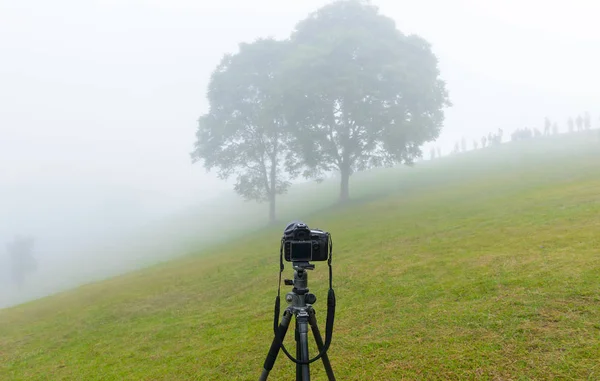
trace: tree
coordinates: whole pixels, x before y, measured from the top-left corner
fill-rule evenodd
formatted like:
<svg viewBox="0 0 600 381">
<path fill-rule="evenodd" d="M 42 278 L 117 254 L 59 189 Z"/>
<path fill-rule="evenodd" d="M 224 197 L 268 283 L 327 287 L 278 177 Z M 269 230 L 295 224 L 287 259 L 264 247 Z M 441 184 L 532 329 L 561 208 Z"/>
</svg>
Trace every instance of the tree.
<svg viewBox="0 0 600 381">
<path fill-rule="evenodd" d="M 257 40 L 251 44 L 245 43 L 240 44 L 238 54 L 226 54 L 211 76 L 208 93 L 209 112 L 200 117 L 197 130 L 195 148 L 191 155 L 193 163 L 202 160 L 207 171 L 217 167 L 219 178 L 226 179 L 237 173 L 237 181 L 233 189 L 247 200 L 255 200 L 259 202 L 269 202 L 269 219 L 272 223 L 275 219 L 275 196 L 286 192 L 290 184 L 284 173 L 285 155 L 287 148 L 285 121 L 283 113 L 283 96 L 279 89 L 279 66 L 285 54 L 285 43 L 270 38 Z"/>
<path fill-rule="evenodd" d="M 33 237 L 26 237 L 16 236 L 14 240 L 6 245 L 11 267 L 11 274 L 14 284 L 20 289 L 23 285 L 27 274 L 36 270 L 37 268 L 37 264 L 33 255 L 34 241 Z"/>
<path fill-rule="evenodd" d="M 288 99 L 292 105 L 287 115 L 295 137 L 293 150 L 296 166 L 289 169 L 297 173 L 302 169 L 305 178 L 317 178 L 327 171 L 338 170 L 341 176 L 340 202 L 349 199 L 349 180 L 352 173 L 374 167 L 392 165 L 398 163 L 412 164 L 413 160 L 422 155 L 420 145 L 438 138 L 444 117 L 443 106 L 451 106 L 444 83 L 438 76 L 437 60 L 428 43 L 420 37 L 413 35 L 407 36 L 398 31 L 393 20 L 378 13 L 378 8 L 357 0 L 340 0 L 324 6 L 299 23 L 290 38 L 293 53 L 288 57 L 285 76 Z"/>
<path fill-rule="evenodd" d="M 583 128 L 583 117 L 582 119 L 581 115 L 578 115 L 575 121 L 577 127 L 577 131 L 581 131 Z"/>
</svg>

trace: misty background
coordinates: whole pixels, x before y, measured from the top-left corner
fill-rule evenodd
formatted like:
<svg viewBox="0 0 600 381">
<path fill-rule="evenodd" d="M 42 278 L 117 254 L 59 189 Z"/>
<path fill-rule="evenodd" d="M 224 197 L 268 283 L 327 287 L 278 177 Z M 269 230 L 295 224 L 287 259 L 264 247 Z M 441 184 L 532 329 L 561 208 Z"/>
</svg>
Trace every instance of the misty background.
<svg viewBox="0 0 600 381">
<path fill-rule="evenodd" d="M 239 43 L 269 36 L 285 39 L 299 21 L 328 1 L 256 1 L 226 0 L 215 3 L 182 0 L 162 1 L 82 1 L 0 0 L 0 245 L 0 307 L 42 296 L 68 287 L 184 253 L 189 248 L 179 245 L 180 241 L 193 239 L 194 234 L 223 238 L 229 225 L 252 224 L 255 212 L 258 225 L 264 223 L 267 214 L 234 195 L 231 182 L 222 181 L 190 160 L 198 117 L 208 109 L 205 95 L 210 75 L 225 53 L 235 52 Z M 600 125 L 600 30 L 597 26 L 600 3 L 579 0 L 570 2 L 504 1 L 378 0 L 373 2 L 383 14 L 394 19 L 402 32 L 419 34 L 431 43 L 454 107 L 448 108 L 441 136 L 432 146 L 440 146 L 445 156 L 463 136 L 469 143 L 502 127 L 505 139 L 519 127 L 543 128 L 544 116 L 557 123 L 561 132 L 567 131 L 566 119 L 590 111 L 593 129 Z M 18 234 L 35 236 L 38 271 L 19 293 L 7 282 L 4 244 Z M 139 238 L 149 231 L 155 232 L 151 241 Z M 422 150 L 426 159 L 429 145 Z"/>
</svg>

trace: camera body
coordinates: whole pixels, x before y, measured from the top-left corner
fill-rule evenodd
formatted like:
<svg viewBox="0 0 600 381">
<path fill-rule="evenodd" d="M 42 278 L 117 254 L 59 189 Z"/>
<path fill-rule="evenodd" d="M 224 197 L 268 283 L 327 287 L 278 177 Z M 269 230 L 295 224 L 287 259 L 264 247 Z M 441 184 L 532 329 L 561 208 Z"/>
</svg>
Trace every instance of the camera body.
<svg viewBox="0 0 600 381">
<path fill-rule="evenodd" d="M 285 228 L 282 240 L 283 242 L 284 257 L 287 262 L 293 262 L 326 261 L 329 255 L 330 237 L 330 233 L 317 229 L 311 229 L 301 221 L 291 223 Z"/>
</svg>

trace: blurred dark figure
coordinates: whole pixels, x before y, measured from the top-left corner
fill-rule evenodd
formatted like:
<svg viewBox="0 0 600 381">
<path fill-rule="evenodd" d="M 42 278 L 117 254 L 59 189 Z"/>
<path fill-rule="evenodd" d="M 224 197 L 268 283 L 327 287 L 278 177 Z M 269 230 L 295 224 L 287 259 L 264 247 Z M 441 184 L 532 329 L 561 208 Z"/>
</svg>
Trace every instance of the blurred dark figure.
<svg viewBox="0 0 600 381">
<path fill-rule="evenodd" d="M 453 152 L 455 154 L 460 152 L 460 146 L 459 142 L 456 142 L 454 147 Z"/>
<path fill-rule="evenodd" d="M 478 149 L 478 144 L 477 140 L 474 139 L 473 142 L 473 149 L 476 150 Z"/>
<path fill-rule="evenodd" d="M 550 120 L 546 117 L 544 123 L 544 135 L 546 135 L 546 136 L 550 135 L 551 128 L 551 124 Z"/>
<path fill-rule="evenodd" d="M 583 129 L 583 117 L 582 119 L 581 115 L 578 115 L 575 122 L 576 123 L 577 131 L 582 131 Z"/>
<path fill-rule="evenodd" d="M 10 263 L 10 271 L 12 279 L 16 286 L 20 289 L 23 287 L 25 281 L 25 277 L 30 273 L 34 272 L 37 268 L 37 264 L 33 255 L 34 241 L 33 237 L 23 237 L 17 236 L 14 240 L 6 245 Z"/>
<path fill-rule="evenodd" d="M 485 136 L 482 139 L 482 146 L 483 148 L 487 142 L 488 147 L 489 146 L 494 145 L 498 145 L 502 143 L 503 131 L 503 130 L 499 128 L 497 133 L 491 133 L 493 132 L 488 133 L 487 139 Z"/>
<path fill-rule="evenodd" d="M 529 139 L 533 137 L 533 131 L 526 127 L 518 129 L 511 134 L 511 140 L 513 141 L 517 141 Z"/>
<path fill-rule="evenodd" d="M 572 117 L 569 117 L 568 122 L 568 129 L 569 133 L 575 132 L 574 131 L 574 121 Z"/>
<path fill-rule="evenodd" d="M 586 111 L 584 117 L 584 129 L 586 130 L 590 130 L 591 128 L 591 118 L 589 112 Z"/>
<path fill-rule="evenodd" d="M 430 159 L 433 160 L 435 159 L 435 152 L 436 154 L 435 148 L 431 148 L 430 153 Z"/>
</svg>

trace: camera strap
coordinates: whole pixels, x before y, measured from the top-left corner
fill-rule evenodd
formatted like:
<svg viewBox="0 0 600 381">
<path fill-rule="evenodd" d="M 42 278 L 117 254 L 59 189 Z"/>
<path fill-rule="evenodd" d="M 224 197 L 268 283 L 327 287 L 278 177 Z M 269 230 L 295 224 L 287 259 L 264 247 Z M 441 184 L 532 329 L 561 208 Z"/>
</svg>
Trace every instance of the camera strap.
<svg viewBox="0 0 600 381">
<path fill-rule="evenodd" d="M 329 285 L 327 305 L 326 334 L 325 343 L 317 356 L 307 361 L 301 361 L 293 357 L 286 349 L 283 343 L 279 329 L 280 299 L 281 278 L 284 270 L 283 250 L 284 248 L 284 238 L 281 239 L 280 254 L 280 268 L 278 290 L 275 303 L 274 316 L 274 334 L 279 346 L 289 359 L 295 363 L 303 365 L 309 364 L 321 358 L 328 350 L 332 340 L 333 329 L 335 314 L 335 305 L 336 307 L 335 293 L 332 286 L 332 255 L 333 243 L 330 235 L 329 238 L 329 250 L 327 263 L 329 268 Z"/>
</svg>

